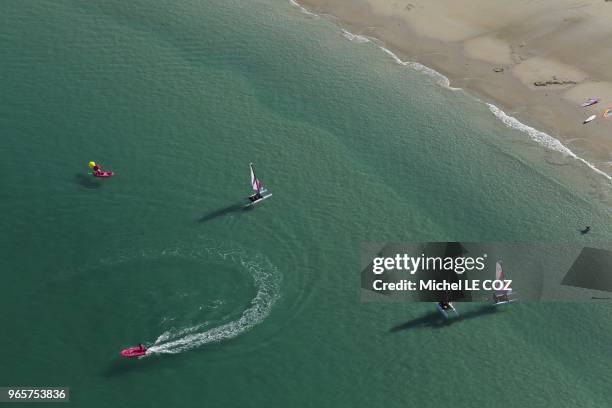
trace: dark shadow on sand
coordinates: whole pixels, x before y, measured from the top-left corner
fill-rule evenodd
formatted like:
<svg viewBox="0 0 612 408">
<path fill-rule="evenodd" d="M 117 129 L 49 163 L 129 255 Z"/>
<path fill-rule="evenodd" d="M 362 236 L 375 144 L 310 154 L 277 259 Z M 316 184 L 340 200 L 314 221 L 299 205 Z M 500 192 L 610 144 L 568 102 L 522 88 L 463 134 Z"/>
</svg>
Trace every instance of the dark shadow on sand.
<svg viewBox="0 0 612 408">
<path fill-rule="evenodd" d="M 96 189 L 102 187 L 103 183 L 102 181 L 97 178 L 93 177 L 93 176 L 80 173 L 77 173 L 75 176 L 76 183 L 86 188 L 91 189 Z"/>
<path fill-rule="evenodd" d="M 204 223 L 227 215 L 234 214 L 240 214 L 251 210 L 255 207 L 251 206 L 248 206 L 244 203 L 239 203 L 218 209 L 205 215 L 198 220 L 198 223 Z"/>
<path fill-rule="evenodd" d="M 392 327 L 389 331 L 391 332 L 395 332 L 412 329 L 421 328 L 440 328 L 449 326 L 464 320 L 476 318 L 496 313 L 498 309 L 491 305 L 485 305 L 477 309 L 463 313 L 459 310 L 460 316 L 458 317 L 452 317 L 446 320 L 439 312 L 435 311 L 424 316 L 416 318 Z M 457 303 L 455 303 L 455 307 L 457 307 Z"/>
</svg>

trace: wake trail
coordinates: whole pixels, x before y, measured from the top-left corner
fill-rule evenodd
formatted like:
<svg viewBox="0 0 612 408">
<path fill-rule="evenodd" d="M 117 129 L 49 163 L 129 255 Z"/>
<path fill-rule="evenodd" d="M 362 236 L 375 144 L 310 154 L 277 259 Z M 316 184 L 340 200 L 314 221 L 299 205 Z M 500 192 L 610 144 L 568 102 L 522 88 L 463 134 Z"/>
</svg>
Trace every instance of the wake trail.
<svg viewBox="0 0 612 408">
<path fill-rule="evenodd" d="M 249 260 L 242 251 L 227 253 L 218 253 L 224 258 L 237 262 L 249 272 L 253 278 L 257 291 L 255 297 L 251 300 L 249 308 L 245 310 L 238 319 L 207 330 L 201 331 L 205 323 L 199 324 L 184 328 L 166 331 L 160 335 L 152 346 L 148 348 L 147 354 L 175 354 L 187 351 L 209 343 L 213 343 L 236 337 L 250 330 L 264 320 L 270 313 L 279 296 L 280 286 L 280 276 L 274 266 L 268 262 L 261 255 L 254 260 Z"/>
</svg>

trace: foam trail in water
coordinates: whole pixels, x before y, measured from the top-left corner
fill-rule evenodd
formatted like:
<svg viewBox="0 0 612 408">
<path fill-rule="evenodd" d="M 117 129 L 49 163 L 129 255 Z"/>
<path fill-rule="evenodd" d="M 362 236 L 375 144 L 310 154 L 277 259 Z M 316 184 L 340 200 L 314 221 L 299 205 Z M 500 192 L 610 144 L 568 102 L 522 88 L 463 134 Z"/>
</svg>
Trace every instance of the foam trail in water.
<svg viewBox="0 0 612 408">
<path fill-rule="evenodd" d="M 558 140 L 551 136 L 534 128 L 528 126 L 522 123 L 515 118 L 510 116 L 494 105 L 487 103 L 489 110 L 508 127 L 519 130 L 529 135 L 533 140 L 549 149 L 560 152 L 580 161 L 599 174 L 605 177 L 609 180 L 612 180 L 612 177 L 597 168 L 592 164 L 578 156 Z"/>
<path fill-rule="evenodd" d="M 270 312 L 279 295 L 279 286 L 280 280 L 275 268 L 269 263 L 260 263 L 244 259 L 244 255 L 232 253 L 233 254 L 219 254 L 224 258 L 238 256 L 240 264 L 252 274 L 257 290 L 256 296 L 252 299 L 250 307 L 242 313 L 241 317 L 234 321 L 204 331 L 200 331 L 207 323 L 200 324 L 174 331 L 168 331 L 161 334 L 147 351 L 147 354 L 174 354 L 182 352 L 210 343 L 232 338 L 244 333 L 263 321 Z"/>
</svg>

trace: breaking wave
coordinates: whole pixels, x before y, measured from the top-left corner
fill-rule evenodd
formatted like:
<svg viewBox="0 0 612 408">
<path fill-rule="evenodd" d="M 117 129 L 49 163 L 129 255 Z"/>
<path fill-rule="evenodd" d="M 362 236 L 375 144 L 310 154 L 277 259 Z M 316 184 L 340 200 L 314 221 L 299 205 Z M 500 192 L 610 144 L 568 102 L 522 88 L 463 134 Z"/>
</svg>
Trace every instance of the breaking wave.
<svg viewBox="0 0 612 408">
<path fill-rule="evenodd" d="M 381 45 L 375 44 L 383 51 L 394 59 L 397 63 L 401 65 L 406 66 L 416 71 L 421 72 L 429 76 L 434 79 L 437 84 L 443 87 L 455 91 L 463 89 L 461 88 L 450 87 L 450 80 L 445 76 L 437 71 L 422 64 L 416 62 L 406 61 L 401 60 L 396 54 Z"/>
<path fill-rule="evenodd" d="M 350 41 L 361 43 L 370 42 L 370 38 L 361 35 L 357 35 L 350 32 L 344 29 L 342 29 L 342 35 Z"/>
<path fill-rule="evenodd" d="M 354 34 L 342 28 L 342 35 L 350 41 L 360 43 L 371 42 L 389 56 L 397 63 L 400 65 L 408 67 L 414 70 L 425 74 L 433 79 L 439 85 L 450 90 L 461 90 L 461 88 L 450 87 L 450 81 L 447 77 L 435 70 L 417 62 L 407 61 L 403 61 L 393 52 L 384 46 L 376 39 L 361 35 Z"/>
<path fill-rule="evenodd" d="M 569 156 L 583 163 L 597 173 L 603 176 L 609 180 L 612 180 L 611 176 L 599 169 L 589 162 L 578 156 L 568 148 L 555 138 L 547 134 L 532 127 L 527 126 L 515 118 L 506 114 L 506 113 L 494 105 L 488 103 L 486 104 L 493 115 L 503 122 L 507 127 L 518 130 L 525 133 L 530 136 L 531 139 L 543 146 L 551 150 L 557 151 Z"/>
<path fill-rule="evenodd" d="M 304 13 L 310 16 L 318 17 L 318 15 L 314 13 L 311 12 L 299 4 L 297 1 L 293 0 L 289 0 L 291 4 L 298 8 Z"/>
<path fill-rule="evenodd" d="M 342 34 L 344 37 L 353 42 L 362 43 L 371 42 L 392 58 L 396 62 L 401 65 L 406 66 L 415 70 L 423 73 L 434 79 L 437 84 L 451 90 L 459 90 L 462 88 L 457 88 L 451 87 L 449 79 L 445 76 L 437 71 L 417 62 L 405 61 L 401 60 L 397 55 L 387 48 L 383 46 L 381 42 L 376 39 L 362 35 L 354 34 L 345 29 L 341 28 Z M 299 8 L 303 12 L 311 16 L 319 16 L 299 4 L 296 0 L 289 0 L 292 5 Z"/>
</svg>

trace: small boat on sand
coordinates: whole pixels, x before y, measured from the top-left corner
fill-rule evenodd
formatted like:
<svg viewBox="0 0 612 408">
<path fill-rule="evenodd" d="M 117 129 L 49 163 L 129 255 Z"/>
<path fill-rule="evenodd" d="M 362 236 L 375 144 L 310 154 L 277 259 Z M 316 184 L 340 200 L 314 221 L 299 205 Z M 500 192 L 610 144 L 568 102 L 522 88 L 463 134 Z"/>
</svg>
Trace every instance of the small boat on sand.
<svg viewBox="0 0 612 408">
<path fill-rule="evenodd" d="M 601 100 L 598 98 L 590 98 L 579 106 L 584 107 L 586 107 L 591 106 L 599 102 Z"/>
<path fill-rule="evenodd" d="M 592 115 L 590 116 L 582 122 L 584 123 L 582 124 L 586 124 L 592 121 L 596 118 L 597 115 Z"/>
</svg>

